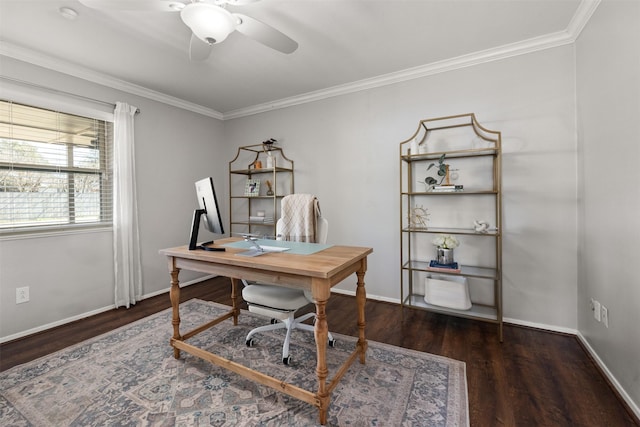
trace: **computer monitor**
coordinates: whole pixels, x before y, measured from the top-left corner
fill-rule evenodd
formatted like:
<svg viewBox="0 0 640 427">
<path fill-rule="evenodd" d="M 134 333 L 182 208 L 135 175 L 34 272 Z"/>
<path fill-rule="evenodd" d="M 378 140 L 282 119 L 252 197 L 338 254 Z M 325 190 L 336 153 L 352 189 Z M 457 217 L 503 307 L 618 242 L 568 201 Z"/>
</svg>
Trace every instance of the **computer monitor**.
<svg viewBox="0 0 640 427">
<path fill-rule="evenodd" d="M 224 250 L 224 248 L 210 248 L 204 245 L 212 244 L 213 241 L 208 242 L 198 245 L 197 241 L 201 218 L 204 218 L 204 224 L 206 229 L 215 234 L 225 234 L 214 187 L 213 179 L 209 177 L 204 179 L 200 180 L 195 183 L 197 197 L 200 209 L 195 210 L 193 218 L 189 246 L 189 250 L 201 249 L 208 250 Z"/>
</svg>

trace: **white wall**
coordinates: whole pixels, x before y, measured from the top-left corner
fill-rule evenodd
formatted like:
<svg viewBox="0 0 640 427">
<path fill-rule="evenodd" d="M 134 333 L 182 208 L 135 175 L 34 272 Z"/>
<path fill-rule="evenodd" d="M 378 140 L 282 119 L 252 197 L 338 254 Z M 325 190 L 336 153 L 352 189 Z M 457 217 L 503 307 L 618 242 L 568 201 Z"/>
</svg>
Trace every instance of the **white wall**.
<svg viewBox="0 0 640 427">
<path fill-rule="evenodd" d="M 635 403 L 636 415 L 640 416 L 640 282 L 636 268 L 640 262 L 640 113 L 640 3 L 636 1 L 604 1 L 600 5 L 577 41 L 577 68 L 578 132 L 580 176 L 579 219 L 580 224 L 578 310 L 578 328 L 584 339 Z M 590 298 L 595 298 L 609 309 L 609 329 L 594 319 L 590 307 Z"/>
<path fill-rule="evenodd" d="M 212 175 L 220 183 L 226 182 L 225 158 L 217 157 L 222 140 L 222 123 L 214 119 L 94 84 L 72 77 L 3 57 L 2 62 L 2 75 L 84 96 L 109 102 L 123 101 L 139 107 L 141 112 L 136 118 L 135 132 L 136 144 L 137 191 L 139 199 L 140 228 L 143 270 L 143 293 L 147 295 L 168 288 L 170 283 L 167 264 L 157 251 L 162 248 L 187 244 L 193 210 L 197 207 L 194 184 L 197 179 Z M 51 237 L 27 238 L 0 241 L 0 335 L 2 340 L 14 335 L 113 306 L 113 270 L 112 239 L 109 230 Z M 15 287 L 30 286 L 30 302 L 15 305 Z M 184 271 L 180 276 L 181 282 L 193 279 L 199 275 Z M 221 185 L 221 200 L 226 201 L 226 185 Z M 0 92 L 11 85 L 3 80 Z M 222 214 L 226 220 L 226 209 Z"/>
<path fill-rule="evenodd" d="M 295 191 L 317 194 L 323 212 L 330 221 L 329 242 L 374 247 L 366 277 L 368 296 L 399 301 L 399 173 L 398 144 L 412 135 L 420 119 L 472 112 L 486 128 L 502 131 L 504 152 L 504 315 L 520 322 L 572 330 L 576 328 L 577 245 L 576 226 L 576 159 L 574 70 L 574 48 L 566 46 L 356 93 L 225 122 L 225 139 L 234 146 L 257 143 L 271 137 L 279 140 L 288 157 L 295 161 Z M 343 289 L 354 291 L 355 279 L 340 285 Z"/>
</svg>

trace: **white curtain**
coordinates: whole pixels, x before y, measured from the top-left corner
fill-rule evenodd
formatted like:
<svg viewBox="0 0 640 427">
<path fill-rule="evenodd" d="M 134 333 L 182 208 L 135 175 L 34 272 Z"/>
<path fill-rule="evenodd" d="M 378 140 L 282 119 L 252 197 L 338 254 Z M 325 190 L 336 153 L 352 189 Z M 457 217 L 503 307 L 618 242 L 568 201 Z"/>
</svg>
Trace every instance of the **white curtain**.
<svg viewBox="0 0 640 427">
<path fill-rule="evenodd" d="M 125 103 L 117 102 L 114 114 L 113 188 L 113 229 L 115 280 L 115 307 L 125 306 L 129 307 L 141 299 L 142 293 L 142 282 L 137 203 L 135 173 L 134 126 L 134 117 L 138 108 Z"/>
</svg>

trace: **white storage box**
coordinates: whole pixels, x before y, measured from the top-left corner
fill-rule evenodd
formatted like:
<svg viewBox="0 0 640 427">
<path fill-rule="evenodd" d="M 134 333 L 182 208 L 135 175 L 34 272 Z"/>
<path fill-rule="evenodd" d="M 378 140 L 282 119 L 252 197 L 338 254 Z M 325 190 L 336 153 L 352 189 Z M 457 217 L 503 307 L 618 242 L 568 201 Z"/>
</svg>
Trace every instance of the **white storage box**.
<svg viewBox="0 0 640 427">
<path fill-rule="evenodd" d="M 468 283 L 466 277 L 458 276 L 435 275 L 431 274 L 425 278 L 425 294 L 424 299 L 427 303 L 443 307 L 461 310 L 469 310 L 472 306 L 469 292 Z"/>
</svg>

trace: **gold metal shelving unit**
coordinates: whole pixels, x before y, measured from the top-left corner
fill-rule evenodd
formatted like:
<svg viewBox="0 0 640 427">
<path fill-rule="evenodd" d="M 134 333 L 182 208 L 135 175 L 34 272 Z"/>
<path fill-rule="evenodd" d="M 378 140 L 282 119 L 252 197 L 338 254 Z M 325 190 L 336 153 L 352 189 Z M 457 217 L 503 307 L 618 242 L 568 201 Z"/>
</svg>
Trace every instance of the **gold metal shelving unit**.
<svg viewBox="0 0 640 427">
<path fill-rule="evenodd" d="M 473 113 L 421 120 L 415 133 L 405 141 L 400 143 L 400 183 L 401 297 L 402 306 L 417 308 L 440 313 L 497 323 L 499 340 L 503 340 L 502 271 L 502 233 L 501 132 L 487 129 L 480 125 Z M 468 310 L 460 310 L 428 304 L 421 293 L 420 284 L 428 274 L 466 276 L 470 287 L 492 284 L 492 301 L 474 301 L 472 291 L 472 307 Z M 435 251 L 429 239 L 438 234 L 449 234 L 465 240 L 464 244 L 470 246 L 469 251 L 483 256 L 458 260 L 461 272 L 429 271 L 429 263 Z M 446 163 L 461 163 L 468 172 L 462 191 L 442 192 L 429 191 L 428 186 L 420 182 L 422 172 L 427 173 L 428 164 L 437 162 L 444 153 Z M 491 227 L 486 233 L 479 233 L 474 230 L 472 218 L 474 206 L 480 203 L 489 204 L 492 210 Z M 418 227 L 409 220 L 412 208 L 428 203 L 428 211 L 439 213 L 437 223 L 432 227 L 429 221 L 426 227 Z M 484 262 L 476 265 L 476 258 L 483 258 Z M 481 179 L 473 179 L 477 174 Z"/>
<path fill-rule="evenodd" d="M 269 236 L 275 236 L 276 222 L 280 215 L 280 199 L 285 196 L 294 192 L 294 162 L 285 156 L 282 148 L 263 144 L 255 144 L 238 148 L 235 158 L 229 162 L 229 177 L 230 215 L 231 235 L 238 233 L 248 233 Z M 248 179 L 260 181 L 259 191 L 257 195 L 247 196 L 244 191 Z M 258 217 L 258 211 L 263 211 L 270 221 L 257 221 L 251 218 Z M 273 194 L 268 194 L 267 180 L 271 184 Z M 268 156 L 271 156 L 272 163 L 269 168 Z M 257 163 L 261 164 L 258 168 Z"/>
</svg>

